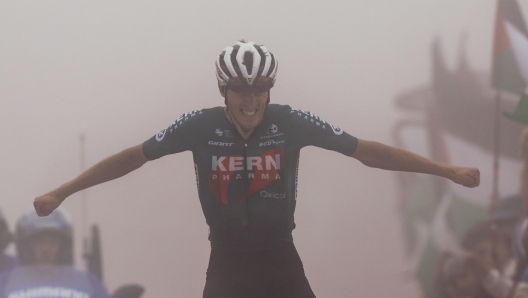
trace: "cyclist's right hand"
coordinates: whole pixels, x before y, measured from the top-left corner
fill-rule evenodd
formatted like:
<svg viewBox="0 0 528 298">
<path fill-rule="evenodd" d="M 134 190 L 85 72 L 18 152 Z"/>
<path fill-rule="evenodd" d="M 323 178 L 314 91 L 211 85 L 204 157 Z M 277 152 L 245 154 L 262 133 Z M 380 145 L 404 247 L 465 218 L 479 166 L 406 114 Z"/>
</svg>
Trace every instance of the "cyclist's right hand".
<svg viewBox="0 0 528 298">
<path fill-rule="evenodd" d="M 46 216 L 50 214 L 61 204 L 63 200 L 57 195 L 56 191 L 52 191 L 36 198 L 35 197 L 34 204 L 33 202 L 37 214 L 40 216 Z"/>
</svg>

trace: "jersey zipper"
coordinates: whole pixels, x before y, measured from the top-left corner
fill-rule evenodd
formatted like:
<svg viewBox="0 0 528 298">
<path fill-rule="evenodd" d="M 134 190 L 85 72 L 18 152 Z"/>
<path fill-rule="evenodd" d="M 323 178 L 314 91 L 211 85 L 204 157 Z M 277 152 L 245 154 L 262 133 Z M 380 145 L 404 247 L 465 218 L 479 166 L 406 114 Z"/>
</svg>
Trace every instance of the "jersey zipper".
<svg viewBox="0 0 528 298">
<path fill-rule="evenodd" d="M 249 195 L 248 190 L 249 192 L 248 178 L 247 157 L 247 148 L 248 146 L 247 141 L 244 141 L 244 177 L 245 195 L 245 199 L 246 211 L 245 215 L 242 219 L 242 225 L 246 231 L 248 231 L 250 226 L 249 219 Z"/>
</svg>

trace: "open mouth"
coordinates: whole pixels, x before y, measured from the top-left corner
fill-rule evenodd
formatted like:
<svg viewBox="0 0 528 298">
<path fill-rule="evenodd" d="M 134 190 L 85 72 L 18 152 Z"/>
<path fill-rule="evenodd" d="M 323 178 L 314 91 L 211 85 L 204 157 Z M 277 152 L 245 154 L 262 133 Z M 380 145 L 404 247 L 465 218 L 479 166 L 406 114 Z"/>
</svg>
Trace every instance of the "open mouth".
<svg viewBox="0 0 528 298">
<path fill-rule="evenodd" d="M 252 110 L 252 111 L 240 109 L 241 113 L 246 116 L 253 116 L 257 113 L 258 109 Z"/>
</svg>

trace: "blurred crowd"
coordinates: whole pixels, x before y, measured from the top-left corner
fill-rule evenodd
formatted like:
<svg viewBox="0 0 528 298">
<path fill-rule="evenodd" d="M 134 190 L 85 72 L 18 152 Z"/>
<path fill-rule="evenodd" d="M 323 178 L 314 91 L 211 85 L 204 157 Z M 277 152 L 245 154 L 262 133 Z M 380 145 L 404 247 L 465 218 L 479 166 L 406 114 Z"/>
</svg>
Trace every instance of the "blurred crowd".
<svg viewBox="0 0 528 298">
<path fill-rule="evenodd" d="M 436 294 L 438 298 L 528 298 L 528 165 L 528 129 L 524 129 L 520 141 L 525 161 L 522 176 L 522 193 L 501 199 L 497 205 L 492 206 L 489 219 L 484 221 L 475 223 L 465 234 L 461 242 L 462 252 L 454 253 L 444 253 L 437 265 L 435 282 Z"/>
</svg>

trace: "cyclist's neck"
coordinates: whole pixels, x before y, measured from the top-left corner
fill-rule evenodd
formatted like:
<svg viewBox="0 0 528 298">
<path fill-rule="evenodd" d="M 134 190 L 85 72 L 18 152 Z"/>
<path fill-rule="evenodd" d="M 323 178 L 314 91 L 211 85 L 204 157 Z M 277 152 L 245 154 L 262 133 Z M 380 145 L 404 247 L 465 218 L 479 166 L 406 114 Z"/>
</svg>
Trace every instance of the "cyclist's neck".
<svg viewBox="0 0 528 298">
<path fill-rule="evenodd" d="M 247 128 L 242 126 L 236 119 L 236 118 L 231 116 L 226 106 L 223 109 L 226 117 L 229 122 L 235 126 L 240 136 L 246 140 L 250 137 L 254 130 L 255 130 L 256 126 L 252 128 Z"/>
</svg>

